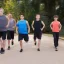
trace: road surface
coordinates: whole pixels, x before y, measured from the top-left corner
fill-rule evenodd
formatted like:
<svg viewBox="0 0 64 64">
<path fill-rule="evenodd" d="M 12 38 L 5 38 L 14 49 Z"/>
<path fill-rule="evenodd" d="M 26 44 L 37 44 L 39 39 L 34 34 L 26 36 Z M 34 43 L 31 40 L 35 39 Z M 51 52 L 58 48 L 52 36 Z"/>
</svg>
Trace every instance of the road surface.
<svg viewBox="0 0 64 64">
<path fill-rule="evenodd" d="M 37 46 L 34 46 L 33 35 L 29 35 L 30 40 L 28 41 L 30 42 L 26 43 L 23 41 L 23 48 L 25 50 L 21 53 L 19 52 L 20 48 L 19 43 L 17 40 L 18 40 L 18 36 L 15 36 L 15 40 L 14 41 L 15 43 L 12 47 L 11 45 L 11 49 L 9 52 L 7 49 L 7 43 L 6 46 L 6 50 L 5 54 L 0 54 L 0 64 L 64 64 L 64 41 L 63 40 L 59 40 L 59 48 L 58 46 L 59 51 L 56 52 L 54 49 L 53 43 L 53 39 L 52 36 L 43 35 L 42 37 L 41 44 L 41 51 L 39 52 L 35 49 L 37 49 Z"/>
</svg>

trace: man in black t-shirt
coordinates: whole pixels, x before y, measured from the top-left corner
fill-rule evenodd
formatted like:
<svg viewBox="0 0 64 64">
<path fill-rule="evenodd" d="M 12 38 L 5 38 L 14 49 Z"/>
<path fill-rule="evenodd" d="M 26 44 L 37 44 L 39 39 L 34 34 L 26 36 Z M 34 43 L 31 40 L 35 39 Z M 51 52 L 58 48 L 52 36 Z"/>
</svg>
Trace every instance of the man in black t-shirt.
<svg viewBox="0 0 64 64">
<path fill-rule="evenodd" d="M 40 20 L 40 14 L 37 14 L 36 17 L 36 21 L 35 19 L 32 23 L 32 28 L 34 31 L 34 41 L 36 46 L 36 38 L 38 38 L 38 49 L 36 50 L 40 51 L 40 44 L 41 40 L 42 32 L 45 26 L 44 22 Z"/>
</svg>

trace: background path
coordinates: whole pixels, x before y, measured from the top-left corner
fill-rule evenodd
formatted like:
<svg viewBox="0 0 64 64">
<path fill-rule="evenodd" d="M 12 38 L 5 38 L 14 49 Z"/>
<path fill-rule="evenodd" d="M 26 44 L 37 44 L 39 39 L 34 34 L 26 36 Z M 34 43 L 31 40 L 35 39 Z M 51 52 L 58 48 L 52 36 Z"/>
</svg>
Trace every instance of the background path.
<svg viewBox="0 0 64 64">
<path fill-rule="evenodd" d="M 54 49 L 53 43 L 53 39 L 52 36 L 43 35 L 42 37 L 41 44 L 41 51 L 39 52 L 35 49 L 37 49 L 37 46 L 34 46 L 33 41 L 33 35 L 28 36 L 30 37 L 30 39 L 28 43 L 25 43 L 23 40 L 23 46 L 24 50 L 21 54 L 19 51 L 20 50 L 19 43 L 17 40 L 17 38 L 19 37 L 15 36 L 15 45 L 13 46 L 11 46 L 11 50 L 10 51 L 6 50 L 6 53 L 2 55 L 0 53 L 0 64 L 64 64 L 64 41 L 63 40 L 59 40 L 59 49 L 58 47 L 59 51 L 57 53 Z M 6 44 L 6 48 L 7 50 L 7 46 Z"/>
</svg>

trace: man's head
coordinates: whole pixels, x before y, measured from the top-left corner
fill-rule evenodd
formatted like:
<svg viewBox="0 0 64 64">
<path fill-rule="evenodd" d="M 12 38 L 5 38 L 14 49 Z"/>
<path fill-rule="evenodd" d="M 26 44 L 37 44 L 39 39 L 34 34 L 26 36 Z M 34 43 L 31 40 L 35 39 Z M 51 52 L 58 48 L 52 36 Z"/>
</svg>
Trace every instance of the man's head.
<svg viewBox="0 0 64 64">
<path fill-rule="evenodd" d="M 0 15 L 3 15 L 4 11 L 4 9 L 2 8 L 0 8 Z"/>
<path fill-rule="evenodd" d="M 12 14 L 10 12 L 8 15 L 9 18 L 12 18 Z"/>
<path fill-rule="evenodd" d="M 22 13 L 20 16 L 21 21 L 22 20 L 24 20 L 24 15 Z"/>
<path fill-rule="evenodd" d="M 58 19 L 58 15 L 54 15 L 54 20 L 57 21 Z"/>
<path fill-rule="evenodd" d="M 39 21 L 41 17 L 40 14 L 36 14 L 36 20 Z"/>
</svg>

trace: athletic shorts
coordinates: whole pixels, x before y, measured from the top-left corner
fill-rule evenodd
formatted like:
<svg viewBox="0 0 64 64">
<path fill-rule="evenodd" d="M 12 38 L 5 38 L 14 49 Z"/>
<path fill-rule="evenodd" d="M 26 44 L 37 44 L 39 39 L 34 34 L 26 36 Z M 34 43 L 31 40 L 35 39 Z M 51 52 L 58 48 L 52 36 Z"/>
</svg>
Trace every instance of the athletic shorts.
<svg viewBox="0 0 64 64">
<path fill-rule="evenodd" d="M 14 38 L 14 31 L 12 31 L 8 30 L 7 33 L 7 40 L 15 39 Z"/>
<path fill-rule="evenodd" d="M 38 33 L 34 33 L 34 40 L 36 40 L 36 38 L 41 39 L 42 35 L 42 32 Z"/>
<path fill-rule="evenodd" d="M 3 41 L 4 40 L 6 39 L 6 32 L 8 31 L 0 31 L 0 39 L 1 37 Z"/>
<path fill-rule="evenodd" d="M 29 40 L 28 34 L 18 34 L 18 39 L 19 41 L 24 39 L 24 41 L 28 42 Z"/>
</svg>

